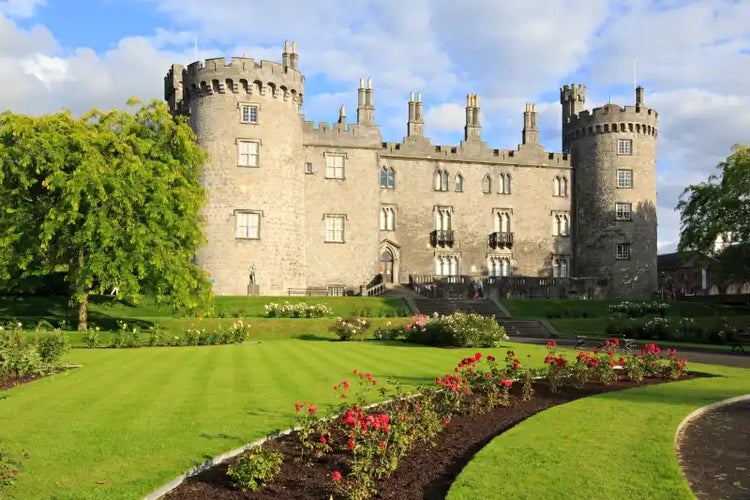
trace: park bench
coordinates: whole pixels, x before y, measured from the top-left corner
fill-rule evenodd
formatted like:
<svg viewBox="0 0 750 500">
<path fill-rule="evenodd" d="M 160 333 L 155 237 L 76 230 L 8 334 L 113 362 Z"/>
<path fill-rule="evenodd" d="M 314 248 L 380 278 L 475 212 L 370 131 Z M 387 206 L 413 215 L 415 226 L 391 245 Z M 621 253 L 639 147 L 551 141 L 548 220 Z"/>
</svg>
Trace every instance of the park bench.
<svg viewBox="0 0 750 500">
<path fill-rule="evenodd" d="M 634 340 L 624 337 L 607 335 L 599 333 L 585 332 L 576 332 L 576 348 L 584 348 L 588 342 L 592 343 L 594 347 L 601 348 L 605 346 L 605 341 L 617 338 L 620 343 L 620 348 L 629 349 L 637 348 L 638 347 Z"/>
<path fill-rule="evenodd" d="M 731 352 L 742 352 L 744 355 L 746 352 L 743 346 L 750 346 L 750 330 L 745 329 L 738 332 L 734 340 L 730 344 L 732 347 Z"/>
</svg>

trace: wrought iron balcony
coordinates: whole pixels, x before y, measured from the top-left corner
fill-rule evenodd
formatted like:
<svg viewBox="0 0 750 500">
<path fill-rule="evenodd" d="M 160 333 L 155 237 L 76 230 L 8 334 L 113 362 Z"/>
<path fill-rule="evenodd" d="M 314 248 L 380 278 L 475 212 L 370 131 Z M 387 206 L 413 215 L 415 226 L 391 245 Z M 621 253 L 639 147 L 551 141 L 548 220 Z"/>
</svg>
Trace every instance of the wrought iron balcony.
<svg viewBox="0 0 750 500">
<path fill-rule="evenodd" d="M 454 234 L 452 230 L 435 230 L 430 233 L 430 243 L 433 247 L 440 246 L 452 246 L 454 242 Z"/>
<path fill-rule="evenodd" d="M 514 233 L 510 232 L 494 232 L 489 234 L 489 247 L 494 248 L 503 247 L 508 248 L 512 247 L 513 243 L 513 237 Z"/>
</svg>

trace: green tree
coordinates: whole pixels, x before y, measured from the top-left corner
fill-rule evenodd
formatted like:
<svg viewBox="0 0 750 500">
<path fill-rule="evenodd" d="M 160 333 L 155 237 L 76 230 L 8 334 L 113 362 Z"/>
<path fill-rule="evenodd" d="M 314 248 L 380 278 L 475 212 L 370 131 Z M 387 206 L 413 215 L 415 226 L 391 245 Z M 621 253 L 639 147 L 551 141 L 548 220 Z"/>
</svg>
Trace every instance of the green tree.
<svg viewBox="0 0 750 500">
<path fill-rule="evenodd" d="M 681 219 L 680 251 L 694 250 L 706 254 L 711 254 L 718 236 L 727 234 L 731 235 L 731 243 L 750 243 L 750 147 L 736 144 L 728 157 L 717 165 L 720 173 L 711 175 L 706 182 L 688 186 L 682 194 L 677 206 Z"/>
<path fill-rule="evenodd" d="M 6 113 L 0 114 L 0 199 L 4 200 L 0 220 L 0 285 L 56 271 L 63 272 L 70 291 L 71 305 L 78 306 L 78 329 L 87 329 L 89 296 L 117 287 L 119 299 L 136 301 L 147 292 L 176 309 L 194 311 L 211 303 L 211 288 L 206 275 L 193 262 L 197 249 L 205 242 L 200 211 L 206 196 L 200 182 L 201 170 L 207 159 L 186 122 L 170 115 L 166 104 L 156 101 L 143 105 L 132 98 L 128 103 L 134 109 L 132 113 L 116 110 L 105 112 L 94 110 L 76 119 L 68 112 L 35 117 Z"/>
</svg>

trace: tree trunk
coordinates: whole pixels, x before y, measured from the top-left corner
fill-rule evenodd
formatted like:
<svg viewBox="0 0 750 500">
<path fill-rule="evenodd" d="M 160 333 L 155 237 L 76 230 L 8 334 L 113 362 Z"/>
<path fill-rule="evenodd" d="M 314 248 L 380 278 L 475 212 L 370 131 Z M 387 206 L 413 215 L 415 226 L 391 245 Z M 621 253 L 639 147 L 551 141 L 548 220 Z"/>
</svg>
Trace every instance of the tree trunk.
<svg viewBox="0 0 750 500">
<path fill-rule="evenodd" d="M 83 331 L 87 330 L 88 304 L 89 291 L 85 291 L 79 303 L 78 320 L 78 330 Z"/>
</svg>

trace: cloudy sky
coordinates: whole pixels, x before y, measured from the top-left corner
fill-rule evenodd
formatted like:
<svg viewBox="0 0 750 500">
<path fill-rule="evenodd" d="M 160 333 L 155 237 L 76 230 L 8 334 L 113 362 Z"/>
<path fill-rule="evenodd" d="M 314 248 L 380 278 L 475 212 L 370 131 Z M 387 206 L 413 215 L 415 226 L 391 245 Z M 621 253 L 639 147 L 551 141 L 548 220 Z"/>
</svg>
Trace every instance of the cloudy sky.
<svg viewBox="0 0 750 500">
<path fill-rule="evenodd" d="M 358 78 L 373 77 L 377 118 L 386 140 L 399 141 L 404 135 L 409 91 L 422 91 L 425 104 L 426 133 L 438 144 L 456 144 L 463 136 L 465 94 L 479 93 L 483 116 L 483 136 L 493 148 L 513 148 L 519 143 L 524 102 L 535 101 L 540 112 L 541 140 L 548 150 L 560 151 L 560 85 L 575 82 L 587 85 L 587 108 L 613 102 L 630 105 L 633 100 L 633 58 L 637 61 L 637 81 L 646 88 L 646 104 L 660 111 L 660 137 L 658 147 L 659 252 L 672 251 L 678 241 L 679 219 L 674 207 L 685 185 L 704 180 L 735 143 L 750 143 L 750 0 L 385 0 L 210 0 L 0 0 L 0 110 L 37 114 L 68 108 L 78 113 L 88 109 L 122 106 L 128 97 L 162 98 L 163 78 L 171 63 L 187 64 L 195 59 L 195 43 L 198 39 L 198 58 L 239 55 L 279 61 L 284 40 L 297 40 L 301 67 L 306 76 L 304 115 L 312 121 L 334 121 L 341 103 L 354 115 Z"/>
</svg>

